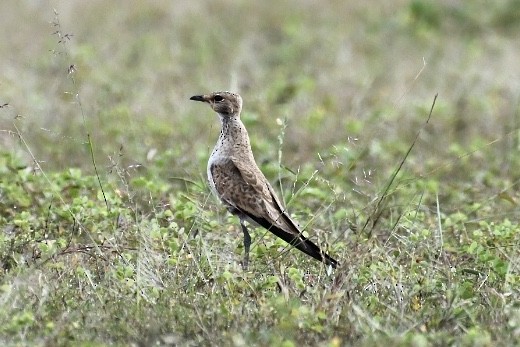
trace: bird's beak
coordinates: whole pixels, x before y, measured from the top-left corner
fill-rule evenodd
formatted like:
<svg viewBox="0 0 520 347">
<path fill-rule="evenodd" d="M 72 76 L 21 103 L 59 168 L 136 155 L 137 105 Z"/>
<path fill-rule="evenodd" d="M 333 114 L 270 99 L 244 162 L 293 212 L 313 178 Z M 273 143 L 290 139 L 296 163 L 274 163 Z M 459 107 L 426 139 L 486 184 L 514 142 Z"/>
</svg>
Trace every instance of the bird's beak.
<svg viewBox="0 0 520 347">
<path fill-rule="evenodd" d="M 191 100 L 204 102 L 208 102 L 209 100 L 208 96 L 204 95 L 196 95 L 194 96 L 193 96 L 189 99 Z"/>
</svg>

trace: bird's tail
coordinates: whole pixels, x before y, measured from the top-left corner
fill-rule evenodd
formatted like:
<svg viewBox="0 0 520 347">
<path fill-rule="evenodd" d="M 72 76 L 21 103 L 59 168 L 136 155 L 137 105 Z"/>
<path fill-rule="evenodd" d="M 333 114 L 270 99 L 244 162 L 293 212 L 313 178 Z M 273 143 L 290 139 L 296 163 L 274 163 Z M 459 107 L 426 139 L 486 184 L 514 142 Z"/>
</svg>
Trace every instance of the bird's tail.
<svg viewBox="0 0 520 347">
<path fill-rule="evenodd" d="M 285 216 L 289 223 L 295 230 L 295 232 L 288 232 L 274 225 L 264 218 L 260 218 L 255 216 L 249 215 L 250 218 L 260 225 L 299 250 L 319 261 L 336 268 L 339 264 L 338 262 L 326 253 L 321 250 L 318 246 L 311 241 L 305 238 L 297 228 L 289 217 Z"/>
</svg>

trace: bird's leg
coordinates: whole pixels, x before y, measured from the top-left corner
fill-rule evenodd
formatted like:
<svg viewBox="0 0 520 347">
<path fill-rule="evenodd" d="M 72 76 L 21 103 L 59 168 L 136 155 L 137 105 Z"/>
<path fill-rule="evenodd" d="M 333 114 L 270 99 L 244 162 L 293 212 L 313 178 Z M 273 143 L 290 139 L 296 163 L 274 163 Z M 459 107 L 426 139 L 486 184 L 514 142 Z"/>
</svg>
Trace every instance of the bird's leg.
<svg viewBox="0 0 520 347">
<path fill-rule="evenodd" d="M 244 252 L 245 252 L 243 261 L 242 266 L 244 270 L 247 270 L 248 266 L 249 258 L 249 254 L 251 242 L 251 238 L 249 233 L 245 225 L 243 220 L 240 220 L 240 225 L 241 225 L 244 236 Z"/>
</svg>

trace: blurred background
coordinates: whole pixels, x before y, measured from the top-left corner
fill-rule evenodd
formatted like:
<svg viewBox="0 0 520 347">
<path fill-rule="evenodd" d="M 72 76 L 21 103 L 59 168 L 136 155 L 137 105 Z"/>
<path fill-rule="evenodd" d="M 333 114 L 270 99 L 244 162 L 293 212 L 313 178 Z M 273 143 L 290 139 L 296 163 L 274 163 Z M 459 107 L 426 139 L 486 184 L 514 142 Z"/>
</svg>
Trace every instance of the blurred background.
<svg viewBox="0 0 520 347">
<path fill-rule="evenodd" d="M 389 346 L 464 345 L 514 345 L 520 334 L 518 299 L 520 168 L 520 0 L 394 0 L 182 1 L 21 0 L 0 2 L 0 302 L 0 345 L 93 345 L 97 342 L 124 345 L 330 345 Z M 244 99 L 243 120 L 249 132 L 257 163 L 309 237 L 343 264 L 330 278 L 321 265 L 259 229 L 254 229 L 250 272 L 241 271 L 243 236 L 237 222 L 208 191 L 205 165 L 220 131 L 219 119 L 207 106 L 189 100 L 190 96 L 220 90 L 238 91 Z M 413 145 L 397 176 L 393 175 Z M 435 108 L 426 124 L 436 94 Z"/>
<path fill-rule="evenodd" d="M 0 105 L 0 136 L 1 147 L 31 165 L 30 149 L 45 171 L 76 167 L 92 173 L 93 168 L 86 140 L 89 133 L 102 174 L 108 174 L 112 165 L 152 167 L 156 176 L 205 176 L 205 162 L 220 130 L 216 116 L 207 108 L 189 101 L 191 95 L 220 90 L 238 91 L 244 98 L 243 118 L 251 136 L 257 159 L 260 163 L 278 162 L 279 153 L 283 154 L 281 162 L 291 170 L 307 165 L 314 167 L 330 163 L 331 176 L 339 166 L 344 179 L 352 180 L 370 170 L 380 173 L 376 179 L 386 180 L 425 122 L 435 94 L 439 96 L 430 122 L 421 134 L 408 162 L 414 172 L 423 175 L 438 174 L 449 178 L 476 179 L 490 171 L 495 175 L 518 177 L 518 145 L 520 77 L 520 1 L 431 1 L 427 0 L 371 1 L 369 6 L 355 1 L 106 1 L 21 1 L 0 3 Z M 20 143 L 18 131 L 28 145 Z M 476 150 L 468 159 L 460 157 Z"/>
</svg>

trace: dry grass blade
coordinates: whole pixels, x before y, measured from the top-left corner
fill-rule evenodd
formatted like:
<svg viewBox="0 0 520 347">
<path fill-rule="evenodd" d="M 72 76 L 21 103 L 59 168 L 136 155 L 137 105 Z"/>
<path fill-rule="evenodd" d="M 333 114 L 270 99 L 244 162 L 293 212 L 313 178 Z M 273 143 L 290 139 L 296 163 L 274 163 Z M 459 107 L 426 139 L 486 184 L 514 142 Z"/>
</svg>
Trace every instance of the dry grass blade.
<svg viewBox="0 0 520 347">
<path fill-rule="evenodd" d="M 374 207 L 373 211 L 367 219 L 362 228 L 361 231 L 365 232 L 368 227 L 369 229 L 367 233 L 370 237 L 383 212 L 386 207 L 386 200 L 389 194 L 391 193 L 390 190 L 397 176 L 403 167 L 408 157 L 415 145 L 418 138 L 425 127 L 429 124 L 438 94 L 436 94 L 432 103 L 428 117 L 422 126 L 417 132 L 415 137 L 399 164 L 391 176 L 382 193 L 380 198 L 377 201 Z"/>
</svg>

